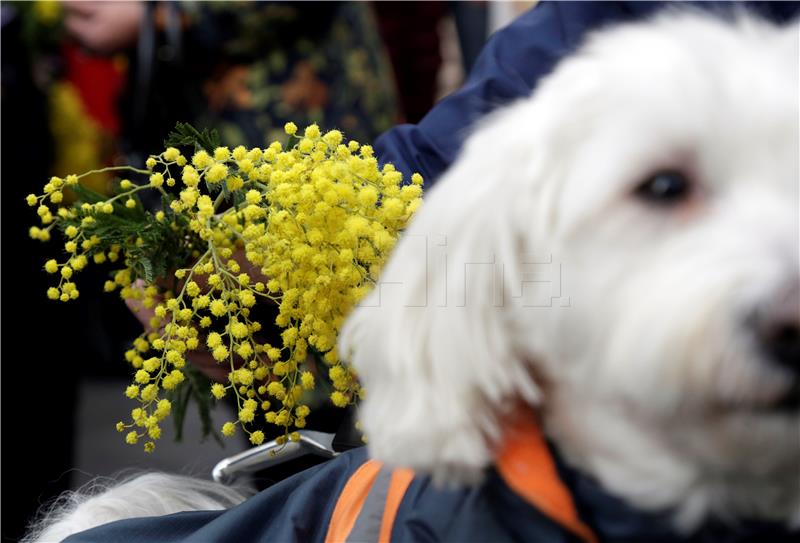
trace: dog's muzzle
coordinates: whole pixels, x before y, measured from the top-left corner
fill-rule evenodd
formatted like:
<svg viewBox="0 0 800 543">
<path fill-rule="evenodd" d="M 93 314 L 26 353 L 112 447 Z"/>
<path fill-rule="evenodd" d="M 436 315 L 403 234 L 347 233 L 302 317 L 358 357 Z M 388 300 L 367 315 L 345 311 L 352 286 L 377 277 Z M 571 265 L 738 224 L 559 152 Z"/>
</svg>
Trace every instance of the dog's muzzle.
<svg viewBox="0 0 800 543">
<path fill-rule="evenodd" d="M 781 290 L 774 299 L 760 308 L 754 313 L 752 321 L 760 348 L 770 362 L 778 365 L 790 373 L 795 382 L 789 391 L 780 401 L 776 407 L 783 409 L 793 409 L 800 408 L 800 278 L 787 288 Z"/>
</svg>

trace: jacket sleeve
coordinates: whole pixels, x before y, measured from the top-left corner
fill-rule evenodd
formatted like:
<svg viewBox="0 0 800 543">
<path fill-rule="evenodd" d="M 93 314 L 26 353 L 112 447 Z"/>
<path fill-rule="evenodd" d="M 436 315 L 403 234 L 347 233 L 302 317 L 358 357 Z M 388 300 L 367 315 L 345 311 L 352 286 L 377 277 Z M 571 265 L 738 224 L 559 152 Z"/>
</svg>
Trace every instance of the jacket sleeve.
<svg viewBox="0 0 800 543">
<path fill-rule="evenodd" d="M 381 163 L 392 163 L 408 180 L 414 171 L 422 174 L 428 188 L 454 160 L 475 122 L 494 109 L 531 93 L 540 79 L 551 71 L 559 59 L 579 45 L 586 32 L 609 22 L 626 20 L 654 10 L 650 2 L 646 8 L 630 6 L 628 2 L 542 2 L 491 37 L 480 54 L 469 77 L 460 89 L 442 100 L 416 125 L 400 125 L 383 134 L 375 143 L 375 149 Z"/>
</svg>

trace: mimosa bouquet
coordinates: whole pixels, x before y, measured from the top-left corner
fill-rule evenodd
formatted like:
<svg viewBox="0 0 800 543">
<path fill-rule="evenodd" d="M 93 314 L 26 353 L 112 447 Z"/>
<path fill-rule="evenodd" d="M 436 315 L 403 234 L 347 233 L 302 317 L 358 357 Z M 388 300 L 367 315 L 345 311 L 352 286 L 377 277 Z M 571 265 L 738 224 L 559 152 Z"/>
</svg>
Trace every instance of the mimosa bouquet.
<svg viewBox="0 0 800 543">
<path fill-rule="evenodd" d="M 239 417 L 220 428 L 225 436 L 241 428 L 255 445 L 266 439 L 257 417 L 280 428 L 280 440 L 299 439 L 295 429 L 304 428 L 310 409 L 306 401 L 321 378 L 330 380 L 330 401 L 339 408 L 354 404 L 363 393 L 355 377 L 336 351 L 337 334 L 348 311 L 369 291 L 397 238 L 421 202 L 422 178 L 416 173 L 407 185 L 391 164 L 380 169 L 370 146 L 346 141 L 337 129 L 323 134 L 315 124 L 300 133 L 292 122 L 285 125 L 288 143 L 274 142 L 266 148 L 223 147 L 215 133 L 180 124 L 167 140 L 165 152 L 148 157 L 145 170 L 127 166 L 104 168 L 122 176 L 112 196 L 99 195 L 80 185 L 80 178 L 96 172 L 50 178 L 41 195 L 30 194 L 26 202 L 37 209 L 41 224 L 30 229 L 31 238 L 47 242 L 56 228 L 63 233 L 65 255 L 48 260 L 43 268 L 58 281 L 46 293 L 51 300 L 66 302 L 80 296 L 73 277 L 90 264 L 109 264 L 112 268 L 105 289 L 154 312 L 148 328 L 125 354 L 134 376 L 124 394 L 138 403 L 127 421 L 116 424 L 129 444 L 144 442 L 145 451 L 152 451 L 161 434 L 161 422 L 200 390 L 204 399 L 234 396 Z M 189 361 L 193 351 L 205 351 L 227 370 L 227 381 L 199 383 Z M 257 304 L 276 304 L 275 322 L 260 322 L 252 313 Z M 279 327 L 281 340 L 270 345 L 258 335 L 262 327 Z M 155 192 L 162 203 L 149 211 L 140 197 Z M 74 202 L 64 206 L 69 192 Z"/>
</svg>

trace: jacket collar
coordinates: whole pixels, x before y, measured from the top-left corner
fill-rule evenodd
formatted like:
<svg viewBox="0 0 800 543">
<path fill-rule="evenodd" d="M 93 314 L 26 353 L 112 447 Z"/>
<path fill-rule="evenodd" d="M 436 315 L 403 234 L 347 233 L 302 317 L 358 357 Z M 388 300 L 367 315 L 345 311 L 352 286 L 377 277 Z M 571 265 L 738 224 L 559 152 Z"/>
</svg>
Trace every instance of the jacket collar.
<svg viewBox="0 0 800 543">
<path fill-rule="evenodd" d="M 650 513 L 640 511 L 608 493 L 591 477 L 566 465 L 557 452 L 545 439 L 534 416 L 518 418 L 507 431 L 497 455 L 496 470 L 503 483 L 519 497 L 579 540 L 588 543 L 595 543 L 599 541 L 663 543 L 756 543 L 764 541 L 779 543 L 800 540 L 800 530 L 789 530 L 781 525 L 752 521 L 742 521 L 734 524 L 711 520 L 690 534 L 683 534 L 674 529 L 670 520 L 670 512 Z"/>
<path fill-rule="evenodd" d="M 496 463 L 497 471 L 503 480 L 515 493 L 552 520 L 587 543 L 597 543 L 597 538 L 591 529 L 580 518 L 570 491 L 562 480 L 551 452 L 539 428 L 532 417 L 518 417 L 515 423 L 507 431 L 497 457 Z"/>
</svg>

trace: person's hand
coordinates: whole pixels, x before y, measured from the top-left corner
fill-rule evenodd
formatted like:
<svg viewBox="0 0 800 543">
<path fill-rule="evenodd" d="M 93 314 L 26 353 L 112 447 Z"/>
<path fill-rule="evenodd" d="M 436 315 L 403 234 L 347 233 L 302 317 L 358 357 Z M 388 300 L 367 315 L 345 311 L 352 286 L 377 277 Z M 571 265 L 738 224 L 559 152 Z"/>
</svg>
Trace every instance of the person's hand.
<svg viewBox="0 0 800 543">
<path fill-rule="evenodd" d="M 228 362 L 218 363 L 204 347 L 200 349 L 186 353 L 187 361 L 200 371 L 213 380 L 222 383 L 228 383 L 228 376 L 230 369 Z M 145 307 L 140 300 L 126 299 L 126 304 L 134 315 L 148 332 L 154 331 L 150 324 L 151 319 L 155 316 L 155 306 L 164 299 L 158 294 L 154 299 L 155 305 L 150 308 Z M 232 257 L 241 266 L 241 271 L 247 273 L 253 281 L 266 282 L 268 279 L 262 275 L 259 268 L 248 262 L 242 249 L 237 249 Z M 193 279 L 203 292 L 207 290 L 207 278 L 204 274 Z M 140 279 L 134 283 L 134 287 L 143 291 L 145 287 L 144 281 Z M 165 287 L 167 282 L 157 281 L 160 286 Z M 237 357 L 236 362 L 237 366 L 242 362 Z"/>
<path fill-rule="evenodd" d="M 109 54 L 117 52 L 135 43 L 144 17 L 145 7 L 143 2 L 137 1 L 126 2 L 106 1 L 91 2 L 87 1 L 65 0 L 63 3 L 65 11 L 65 25 L 67 29 L 80 43 L 93 52 L 101 54 Z"/>
<path fill-rule="evenodd" d="M 206 349 L 203 347 L 197 350 L 188 352 L 186 354 L 187 361 L 204 374 L 216 382 L 227 383 L 230 369 L 227 362 L 223 363 L 218 363 Z M 155 312 L 154 307 L 150 308 L 145 307 L 140 300 L 125 299 L 126 304 L 134 315 L 148 332 L 154 331 L 150 324 L 151 319 L 155 316 Z M 137 280 L 133 287 L 144 290 L 145 284 L 143 280 Z M 160 296 L 156 296 L 155 301 L 157 304 L 162 300 Z"/>
</svg>

